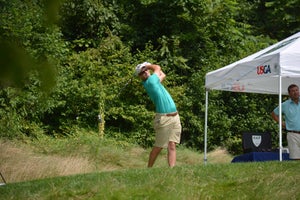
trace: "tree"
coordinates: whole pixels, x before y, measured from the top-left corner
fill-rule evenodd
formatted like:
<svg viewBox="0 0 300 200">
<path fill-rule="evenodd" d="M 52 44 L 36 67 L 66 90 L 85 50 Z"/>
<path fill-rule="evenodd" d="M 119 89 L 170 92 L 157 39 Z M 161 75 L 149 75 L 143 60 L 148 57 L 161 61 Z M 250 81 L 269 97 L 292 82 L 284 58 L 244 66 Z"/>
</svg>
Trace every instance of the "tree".
<svg viewBox="0 0 300 200">
<path fill-rule="evenodd" d="M 241 1 L 242 15 L 240 15 L 239 20 L 252 26 L 253 30 L 253 35 L 263 35 L 268 36 L 274 39 L 280 40 L 285 38 L 299 31 L 300 25 L 300 15 L 299 11 L 300 7 L 300 0 L 282 0 L 278 1 L 272 0 L 260 0 L 256 1 L 242 0 Z"/>
<path fill-rule="evenodd" d="M 0 97 L 1 101 L 1 108 L 0 106 L 1 118 L 1 134 L 14 136 L 22 132 L 28 134 L 33 134 L 34 129 L 40 129 L 40 118 L 45 110 L 49 110 L 54 104 L 46 97 L 54 86 L 56 66 L 66 53 L 65 43 L 61 40 L 61 34 L 55 23 L 48 24 L 50 19 L 46 17 L 45 6 L 44 2 L 34 1 L 25 1 L 13 0 L 11 1 L 0 1 L 1 5 L 0 14 L 2 19 L 1 24 L 0 43 L 2 44 L 0 48 L 1 54 L 0 58 L 1 66 L 0 84 L 2 89 Z"/>
<path fill-rule="evenodd" d="M 151 121 L 154 108 L 138 80 L 133 75 L 135 65 L 144 61 L 160 64 L 167 75 L 165 85 L 173 96 L 179 110 L 183 126 L 183 144 L 202 150 L 203 146 L 205 99 L 205 74 L 257 51 L 275 42 L 272 38 L 277 39 L 298 29 L 299 16 L 297 12 L 299 0 L 269 1 L 226 0 L 222 1 L 178 0 L 128 0 L 102 1 L 80 0 L 49 1 L 45 0 L 24 1 L 16 0 L 6 1 L 0 0 L 1 31 L 0 36 L 1 41 L 0 56 L 1 65 L 0 82 L 2 89 L 0 93 L 0 115 L 1 135 L 21 132 L 30 135 L 36 132 L 45 132 L 53 136 L 67 135 L 72 134 L 74 128 L 86 128 L 95 130 L 99 127 L 98 114 L 103 122 L 100 129 L 107 135 L 132 141 L 147 147 L 153 140 Z M 234 152 L 240 143 L 239 133 L 256 126 L 259 132 L 269 128 L 263 122 L 270 109 L 271 104 L 276 104 L 272 97 L 216 92 L 210 94 L 210 114 L 209 147 L 224 145 Z M 241 112 L 250 108 L 252 112 Z M 274 19 L 275 23 L 269 23 L 270 19 Z"/>
</svg>

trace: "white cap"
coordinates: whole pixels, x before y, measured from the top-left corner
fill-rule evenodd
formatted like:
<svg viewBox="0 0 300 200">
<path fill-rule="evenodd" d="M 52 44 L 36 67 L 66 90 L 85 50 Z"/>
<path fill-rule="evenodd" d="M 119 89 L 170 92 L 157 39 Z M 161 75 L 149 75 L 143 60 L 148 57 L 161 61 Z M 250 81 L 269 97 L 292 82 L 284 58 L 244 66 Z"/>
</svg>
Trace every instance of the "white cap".
<svg viewBox="0 0 300 200">
<path fill-rule="evenodd" d="M 148 62 L 144 62 L 142 63 L 137 65 L 135 69 L 135 75 L 137 76 L 142 72 L 146 70 L 146 66 L 149 65 L 150 65 L 152 64 Z"/>
</svg>

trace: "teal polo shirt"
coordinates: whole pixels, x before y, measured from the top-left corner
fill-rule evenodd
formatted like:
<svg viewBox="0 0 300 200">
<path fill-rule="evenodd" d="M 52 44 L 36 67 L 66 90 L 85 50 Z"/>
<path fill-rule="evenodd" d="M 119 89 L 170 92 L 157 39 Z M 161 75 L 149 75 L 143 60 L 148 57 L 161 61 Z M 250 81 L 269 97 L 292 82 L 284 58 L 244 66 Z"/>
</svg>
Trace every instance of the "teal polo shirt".
<svg viewBox="0 0 300 200">
<path fill-rule="evenodd" d="M 175 112 L 177 111 L 176 106 L 172 98 L 168 92 L 165 88 L 161 83 L 159 78 L 158 75 L 154 73 L 144 81 L 142 83 L 147 93 L 154 104 L 155 105 L 156 113 L 170 113 Z"/>
<path fill-rule="evenodd" d="M 282 113 L 284 114 L 285 118 L 286 129 L 289 130 L 300 131 L 300 103 L 296 104 L 290 99 L 289 99 L 282 103 Z M 279 107 L 277 107 L 273 110 L 276 115 L 279 115 Z"/>
</svg>

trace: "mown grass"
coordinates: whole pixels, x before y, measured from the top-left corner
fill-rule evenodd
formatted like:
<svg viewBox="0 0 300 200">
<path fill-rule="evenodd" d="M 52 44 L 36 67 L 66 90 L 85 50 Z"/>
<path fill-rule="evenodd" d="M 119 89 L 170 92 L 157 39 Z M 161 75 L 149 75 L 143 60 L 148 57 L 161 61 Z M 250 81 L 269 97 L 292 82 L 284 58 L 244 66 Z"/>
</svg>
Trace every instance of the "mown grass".
<svg viewBox="0 0 300 200">
<path fill-rule="evenodd" d="M 300 163 L 290 161 L 288 162 L 276 162 L 233 164 L 215 164 L 196 166 L 195 165 L 176 167 L 171 169 L 166 167 L 147 169 L 139 169 L 121 170 L 109 172 L 93 173 L 77 175 L 9 184 L 0 187 L 0 195 L 1 199 L 171 199 L 263 199 L 300 199 L 299 185 L 300 175 L 299 171 Z"/>
<path fill-rule="evenodd" d="M 7 184 L 0 187 L 0 199 L 113 199 L 247 199 L 300 199 L 299 184 L 300 176 L 300 162 L 292 161 L 279 162 L 239 163 L 230 164 L 232 156 L 220 149 L 209 153 L 207 165 L 203 164 L 203 155 L 198 152 L 179 146 L 177 166 L 171 169 L 167 167 L 165 150 L 157 161 L 154 168 L 146 168 L 148 156 L 150 149 L 143 149 L 136 145 L 110 139 L 101 139 L 92 133 L 84 133 L 73 137 L 58 139 L 44 137 L 37 140 L 21 142 L 0 140 L 0 169 L 7 180 Z"/>
</svg>

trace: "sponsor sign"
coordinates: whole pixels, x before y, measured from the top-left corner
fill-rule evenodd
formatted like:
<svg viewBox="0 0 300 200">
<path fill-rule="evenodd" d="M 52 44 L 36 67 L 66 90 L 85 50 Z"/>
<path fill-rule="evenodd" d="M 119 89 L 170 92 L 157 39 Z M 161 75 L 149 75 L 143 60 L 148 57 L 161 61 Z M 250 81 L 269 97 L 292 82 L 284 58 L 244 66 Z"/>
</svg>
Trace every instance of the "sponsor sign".
<svg viewBox="0 0 300 200">
<path fill-rule="evenodd" d="M 260 135 L 252 135 L 252 140 L 253 144 L 257 147 L 261 144 L 262 138 L 262 136 Z"/>
</svg>

